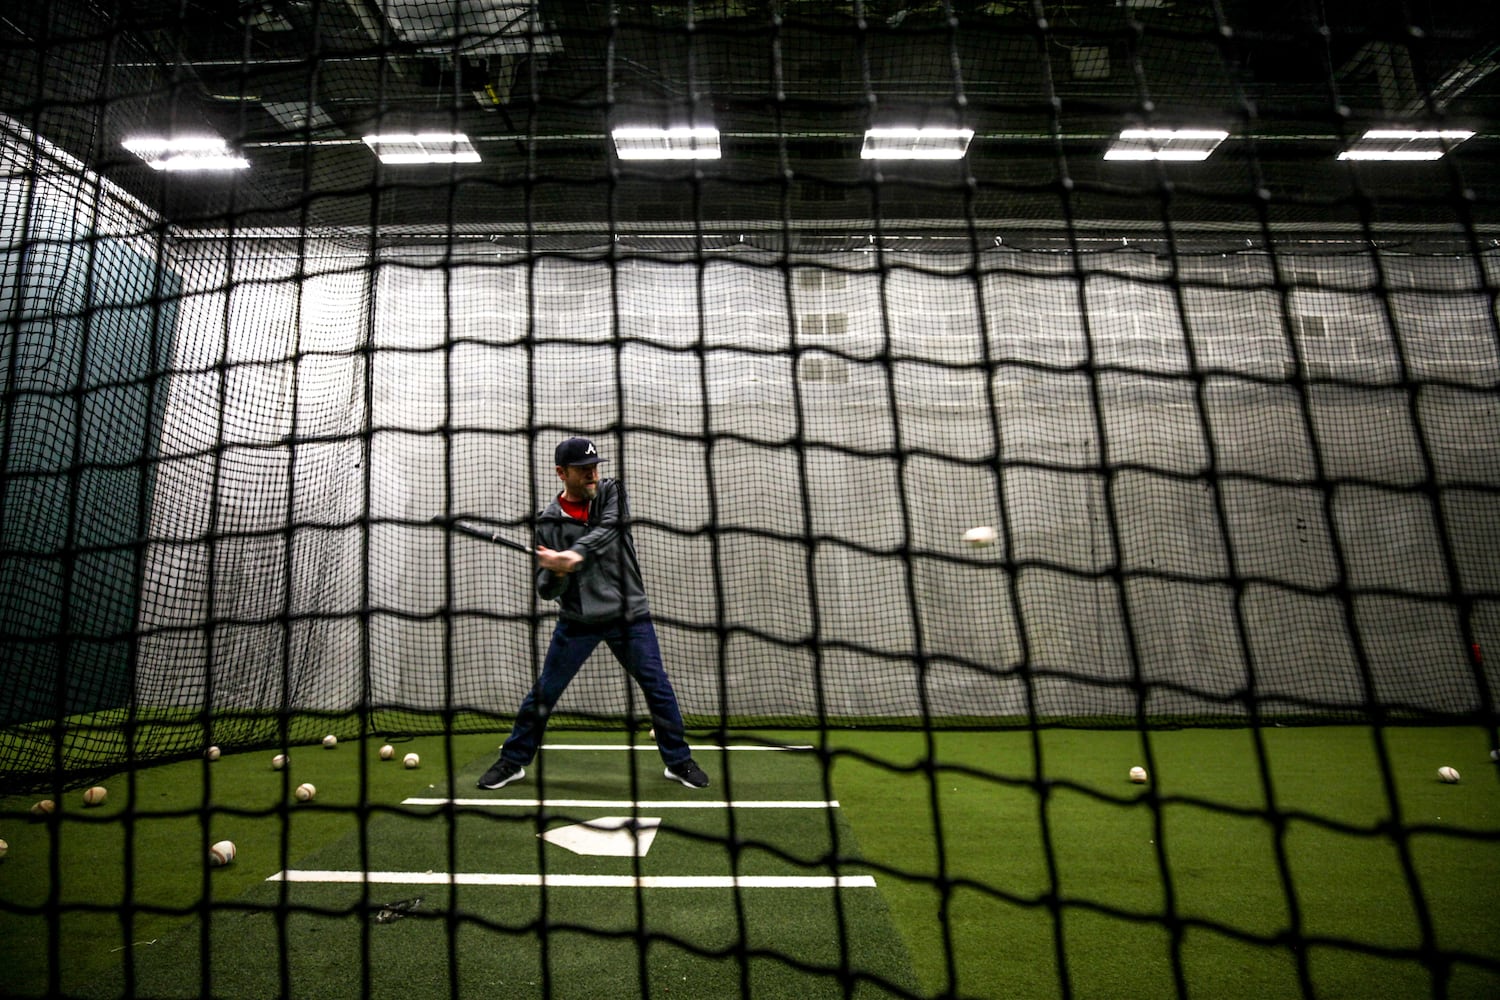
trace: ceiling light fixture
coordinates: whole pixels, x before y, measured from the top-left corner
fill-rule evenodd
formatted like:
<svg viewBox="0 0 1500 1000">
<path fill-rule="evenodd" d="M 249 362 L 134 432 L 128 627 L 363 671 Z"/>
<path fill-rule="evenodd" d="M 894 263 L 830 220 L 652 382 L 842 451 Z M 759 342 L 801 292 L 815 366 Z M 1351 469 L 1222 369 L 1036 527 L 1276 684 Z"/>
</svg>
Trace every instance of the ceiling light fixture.
<svg viewBox="0 0 1500 1000">
<path fill-rule="evenodd" d="M 975 132 L 970 128 L 955 128 L 884 127 L 866 129 L 861 150 L 861 159 L 954 160 L 963 158 Z"/>
<path fill-rule="evenodd" d="M 625 126 L 613 129 L 611 133 L 617 156 L 624 160 L 721 159 L 720 132 L 713 126 L 660 128 L 654 127 Z"/>
<path fill-rule="evenodd" d="M 1358 140 L 1338 156 L 1339 160 L 1428 161 L 1439 159 L 1455 146 L 1472 137 L 1474 132 L 1465 130 L 1370 129 Z"/>
<path fill-rule="evenodd" d="M 240 170 L 250 167 L 249 161 L 243 157 L 231 152 L 225 140 L 216 136 L 156 137 L 141 137 L 124 140 L 121 146 L 138 157 L 154 170 L 175 172 Z"/>
<path fill-rule="evenodd" d="M 1105 160 L 1145 160 L 1191 162 L 1206 160 L 1228 135 L 1227 131 L 1208 129 L 1124 129 L 1103 155 Z"/>
<path fill-rule="evenodd" d="M 432 133 L 402 133 L 365 135 L 363 140 L 385 165 L 454 163 L 478 163 L 482 159 L 466 135 L 458 133 Z"/>
</svg>

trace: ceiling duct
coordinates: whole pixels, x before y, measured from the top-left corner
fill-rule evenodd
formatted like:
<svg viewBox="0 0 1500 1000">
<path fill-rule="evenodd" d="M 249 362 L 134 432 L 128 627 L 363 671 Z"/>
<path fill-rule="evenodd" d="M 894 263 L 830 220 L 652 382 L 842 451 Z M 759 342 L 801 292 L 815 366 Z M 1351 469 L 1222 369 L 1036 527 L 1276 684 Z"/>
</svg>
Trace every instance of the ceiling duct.
<svg viewBox="0 0 1500 1000">
<path fill-rule="evenodd" d="M 556 37 L 547 31 L 538 13 L 536 0 L 453 0 L 449 3 L 435 4 L 428 0 L 382 0 L 381 9 L 397 36 L 420 50 L 435 54 L 458 53 L 469 57 L 548 53 L 561 50 Z"/>
<path fill-rule="evenodd" d="M 311 135 L 325 133 L 337 128 L 336 123 L 320 105 L 313 103 L 289 101 L 263 101 L 261 107 L 285 129 L 292 133 Z"/>
<path fill-rule="evenodd" d="M 1447 72 L 1434 87 L 1431 96 L 1432 106 L 1439 111 L 1445 111 L 1450 103 L 1463 95 L 1500 69 L 1500 45 L 1496 45 L 1480 55 L 1463 60 Z M 1406 108 L 1409 114 L 1425 109 L 1423 100 L 1419 98 L 1412 101 Z"/>
</svg>

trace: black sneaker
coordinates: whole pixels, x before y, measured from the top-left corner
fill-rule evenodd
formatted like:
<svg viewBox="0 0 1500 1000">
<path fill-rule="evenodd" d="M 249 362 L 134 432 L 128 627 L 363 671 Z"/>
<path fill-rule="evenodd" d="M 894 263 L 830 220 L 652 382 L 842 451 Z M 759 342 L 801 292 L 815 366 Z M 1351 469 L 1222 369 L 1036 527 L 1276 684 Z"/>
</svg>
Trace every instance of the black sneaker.
<svg viewBox="0 0 1500 1000">
<path fill-rule="evenodd" d="M 709 779 L 707 775 L 691 758 L 679 764 L 667 767 L 664 772 L 664 777 L 670 780 L 675 780 L 688 787 L 701 789 L 709 787 Z"/>
<path fill-rule="evenodd" d="M 507 760 L 502 757 L 478 780 L 477 784 L 479 788 L 492 790 L 501 788 L 510 783 L 525 778 L 525 768 Z"/>
</svg>

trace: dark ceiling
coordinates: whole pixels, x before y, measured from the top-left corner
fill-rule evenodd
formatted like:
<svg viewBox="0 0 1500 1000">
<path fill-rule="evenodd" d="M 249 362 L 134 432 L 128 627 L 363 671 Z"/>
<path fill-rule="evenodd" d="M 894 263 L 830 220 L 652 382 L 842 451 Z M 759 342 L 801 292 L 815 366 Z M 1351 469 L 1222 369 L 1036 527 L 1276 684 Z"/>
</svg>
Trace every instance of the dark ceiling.
<svg viewBox="0 0 1500 1000">
<path fill-rule="evenodd" d="M 1500 4 L 1483 0 L 1088 0 L 1076 2 L 812 2 L 626 3 L 465 0 L 59 0 L 8 5 L 0 20 L 6 72 L 0 83 L 0 111 L 70 152 L 183 227 L 345 227 L 392 236 L 758 228 L 864 232 L 873 227 L 956 232 L 1148 229 L 1167 219 L 1186 230 L 1291 225 L 1354 234 L 1445 227 L 1473 236 L 1500 221 Z M 119 145 L 129 135 L 207 129 L 237 145 L 253 166 L 230 176 L 153 173 Z M 722 132 L 722 160 L 649 164 L 617 160 L 607 134 L 611 124 L 714 123 Z M 1124 126 L 1222 126 L 1232 135 L 1205 164 L 1118 163 L 1100 159 L 1108 140 Z M 959 163 L 872 163 L 858 158 L 867 125 L 960 122 L 977 134 Z M 1336 153 L 1370 125 L 1473 128 L 1477 135 L 1437 163 L 1338 163 Z M 483 162 L 464 166 L 381 166 L 359 138 L 370 131 L 457 130 L 473 138 Z"/>
</svg>

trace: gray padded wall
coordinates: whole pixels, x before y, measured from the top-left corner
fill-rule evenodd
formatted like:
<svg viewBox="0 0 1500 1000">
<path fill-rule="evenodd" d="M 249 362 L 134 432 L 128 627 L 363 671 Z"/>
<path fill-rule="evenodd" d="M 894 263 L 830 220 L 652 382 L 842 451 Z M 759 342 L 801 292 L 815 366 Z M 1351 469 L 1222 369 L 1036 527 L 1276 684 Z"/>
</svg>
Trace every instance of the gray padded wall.
<svg viewBox="0 0 1500 1000">
<path fill-rule="evenodd" d="M 669 664 L 687 712 L 785 716 L 976 715 L 1115 716 L 1137 712 L 1135 678 L 1150 685 L 1146 712 L 1235 717 L 1250 692 L 1272 714 L 1356 710 L 1373 701 L 1437 712 L 1472 710 L 1480 698 L 1457 618 L 1466 607 L 1477 638 L 1496 630 L 1499 457 L 1496 317 L 1473 258 L 1280 257 L 1250 254 L 1167 260 L 1130 252 L 1075 256 L 993 252 L 971 257 L 855 254 L 798 259 L 792 268 L 747 254 L 706 261 L 456 258 L 387 256 L 374 279 L 369 359 L 336 361 L 338 391 L 312 387 L 316 366 L 302 364 L 303 398 L 347 399 L 348 411 L 319 426 L 371 427 L 368 568 L 356 527 L 320 532 L 324 580 L 295 602 L 347 614 L 364 571 L 370 582 L 369 695 L 378 704 L 512 711 L 531 679 L 551 628 L 522 557 L 423 524 L 444 511 L 521 521 L 555 492 L 550 449 L 566 433 L 593 435 L 631 491 L 638 542 Z M 345 678 L 364 655 L 346 617 L 282 640 L 272 624 L 253 653 L 340 665 Z M 612 713 L 626 708 L 625 676 L 599 656 L 569 691 L 561 708 Z M 325 522 L 338 523 L 364 506 L 361 469 L 319 479 Z M 276 607 L 284 581 L 239 567 L 220 545 L 221 566 Z M 284 520 L 285 453 L 258 491 Z M 1002 527 L 1002 545 L 969 550 L 959 536 L 976 523 Z M 300 444 L 297 470 L 364 446 Z M 295 286 L 265 286 L 255 295 L 286 298 Z M 348 705 L 349 688 L 315 696 Z M 353 275 L 305 279 L 345 286 Z M 202 501 L 203 479 L 183 487 Z"/>
</svg>

